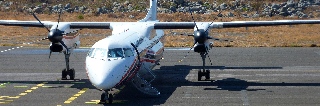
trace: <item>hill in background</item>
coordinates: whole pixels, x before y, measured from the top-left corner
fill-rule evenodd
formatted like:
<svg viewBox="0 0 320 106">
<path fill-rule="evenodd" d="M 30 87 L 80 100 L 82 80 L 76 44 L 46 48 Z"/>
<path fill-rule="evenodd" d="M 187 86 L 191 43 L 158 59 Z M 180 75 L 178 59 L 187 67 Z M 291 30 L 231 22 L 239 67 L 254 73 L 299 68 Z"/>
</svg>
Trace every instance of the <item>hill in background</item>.
<svg viewBox="0 0 320 106">
<path fill-rule="evenodd" d="M 195 21 L 211 21 L 216 18 L 220 21 L 255 20 L 299 19 L 318 19 L 320 16 L 319 0 L 266 0 L 262 2 L 261 0 L 215 0 L 201 1 L 193 0 L 189 1 L 183 0 L 160 0 L 158 4 L 158 19 L 161 21 L 192 21 L 190 10 L 194 13 Z M 35 20 L 30 14 L 34 11 L 41 20 L 57 21 L 57 13 L 62 9 L 62 21 L 118 21 L 133 22 L 143 18 L 147 11 L 149 4 L 148 0 L 88 0 L 4 0 L 0 0 L 0 20 L 8 19 L 21 20 Z M 211 29 L 211 36 L 233 40 L 235 42 L 217 42 L 214 46 L 259 47 L 270 47 L 287 46 L 291 47 L 302 46 L 320 46 L 318 25 L 300 25 L 296 26 L 287 26 L 251 28 Z M 32 28 L 8 27 L 0 26 L 0 45 L 5 46 L 14 46 L 46 37 L 47 33 L 44 28 Z M 166 36 L 166 46 L 172 46 L 187 47 L 192 46 L 193 38 L 178 35 L 182 33 L 192 33 L 192 30 L 166 30 L 166 34 L 176 36 Z M 91 46 L 94 42 L 111 34 L 111 30 L 80 30 L 82 46 Z M 46 45 L 50 42 L 37 42 L 36 46 Z M 222 14 L 217 14 L 222 10 Z"/>
</svg>

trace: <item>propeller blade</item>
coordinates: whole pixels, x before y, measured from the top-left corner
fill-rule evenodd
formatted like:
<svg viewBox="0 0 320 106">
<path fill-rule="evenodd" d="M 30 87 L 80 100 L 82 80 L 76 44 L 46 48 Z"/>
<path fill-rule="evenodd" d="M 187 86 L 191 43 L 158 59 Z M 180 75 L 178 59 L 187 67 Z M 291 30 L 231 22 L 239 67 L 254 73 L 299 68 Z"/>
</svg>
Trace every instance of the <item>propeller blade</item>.
<svg viewBox="0 0 320 106">
<path fill-rule="evenodd" d="M 66 54 L 69 54 L 69 49 L 68 48 L 62 40 L 60 41 L 58 42 L 60 42 L 62 46 L 66 48 Z"/>
<path fill-rule="evenodd" d="M 58 42 L 62 44 L 61 45 L 67 49 L 68 49 L 64 42 L 62 40 Z"/>
<path fill-rule="evenodd" d="M 60 9 L 58 17 L 58 23 L 56 27 L 56 30 L 58 30 L 58 26 L 60 21 L 60 17 L 62 12 L 62 9 Z"/>
<path fill-rule="evenodd" d="M 205 32 L 207 32 L 208 31 L 210 26 L 217 18 L 216 16 L 214 19 L 209 25 Z M 222 11 L 220 11 L 217 16 L 220 14 L 221 14 Z"/>
<path fill-rule="evenodd" d="M 178 62 L 182 62 L 189 54 L 191 50 L 192 50 L 196 43 L 196 41 L 194 44 L 187 53 L 183 58 L 184 59 L 179 60 Z"/>
<path fill-rule="evenodd" d="M 46 28 L 49 33 L 50 31 L 38 18 L 34 13 L 32 13 L 33 17 L 45 28 Z"/>
<path fill-rule="evenodd" d="M 41 40 L 45 40 L 49 38 L 47 36 L 46 38 L 42 38 Z"/>
<path fill-rule="evenodd" d="M 50 49 L 49 59 L 50 59 L 52 52 Z"/>
<path fill-rule="evenodd" d="M 191 15 L 192 19 L 193 20 L 195 25 L 197 29 L 197 31 L 199 31 L 198 26 L 197 26 L 192 13 L 190 6 L 189 7 L 189 11 Z"/>
<path fill-rule="evenodd" d="M 216 41 L 227 42 L 234 42 L 231 40 L 225 39 L 213 38 L 212 39 Z"/>
</svg>

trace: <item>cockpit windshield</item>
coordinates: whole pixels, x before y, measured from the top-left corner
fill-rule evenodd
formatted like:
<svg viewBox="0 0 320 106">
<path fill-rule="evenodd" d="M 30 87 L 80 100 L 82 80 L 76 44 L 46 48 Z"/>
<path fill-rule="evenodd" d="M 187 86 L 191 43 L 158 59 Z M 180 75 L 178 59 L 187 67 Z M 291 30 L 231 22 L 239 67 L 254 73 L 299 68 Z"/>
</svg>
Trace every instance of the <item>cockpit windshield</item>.
<svg viewBox="0 0 320 106">
<path fill-rule="evenodd" d="M 88 56 L 92 58 L 105 58 L 108 56 L 106 54 L 107 50 L 102 48 L 91 48 L 88 53 Z"/>
<path fill-rule="evenodd" d="M 91 48 L 88 53 L 87 56 L 93 58 L 113 58 L 124 57 L 122 58 L 127 57 L 134 56 L 134 53 L 132 48 L 114 48 L 110 49 L 106 50 L 108 49 L 98 48 Z"/>
<path fill-rule="evenodd" d="M 124 57 L 122 48 L 115 48 L 113 49 L 109 49 L 108 52 L 108 57 L 114 57 L 112 58 L 119 57 Z"/>
</svg>

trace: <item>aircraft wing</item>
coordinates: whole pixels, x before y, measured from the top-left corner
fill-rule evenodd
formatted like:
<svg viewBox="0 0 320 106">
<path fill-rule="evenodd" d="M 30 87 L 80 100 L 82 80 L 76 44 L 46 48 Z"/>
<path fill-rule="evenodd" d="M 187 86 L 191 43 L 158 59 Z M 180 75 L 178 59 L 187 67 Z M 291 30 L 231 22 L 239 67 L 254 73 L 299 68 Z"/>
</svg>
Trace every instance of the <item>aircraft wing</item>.
<svg viewBox="0 0 320 106">
<path fill-rule="evenodd" d="M 31 27 L 43 27 L 43 25 L 37 21 L 26 21 L 10 20 L 0 20 L 0 25 L 11 26 L 16 26 Z M 46 27 L 51 27 L 53 24 L 53 22 L 48 21 L 43 21 L 42 24 L 43 22 Z"/>
<path fill-rule="evenodd" d="M 198 26 L 203 25 L 205 25 L 210 28 L 230 28 L 245 27 L 249 27 L 268 26 L 272 26 L 285 25 L 289 25 L 308 24 L 320 24 L 320 20 L 276 20 L 274 21 L 240 21 L 222 22 L 196 22 L 196 23 Z M 195 27 L 195 23 L 193 22 L 158 22 L 154 24 L 154 28 L 157 29 L 192 29 Z M 208 26 L 209 25 L 211 26 Z"/>
<path fill-rule="evenodd" d="M 208 27 L 209 25 L 209 28 L 227 28 L 248 27 L 269 26 L 285 25 L 289 25 L 308 24 L 320 24 L 320 20 L 277 20 L 273 21 L 241 21 L 221 22 L 197 22 L 195 23 L 199 26 L 203 25 Z M 112 29 L 112 25 L 116 25 L 128 23 L 135 23 L 133 22 L 60 22 L 59 24 L 69 25 L 71 30 L 72 29 L 80 29 L 84 28 L 91 29 Z M 193 29 L 195 26 L 194 22 L 154 22 L 154 29 Z M 37 21 L 27 21 L 7 20 L 0 20 L 0 25 L 11 26 L 35 27 L 44 27 Z M 47 27 L 52 27 L 52 26 L 57 24 L 57 22 L 46 21 L 42 21 L 43 24 Z"/>
<path fill-rule="evenodd" d="M 112 22 L 61 22 L 58 24 L 70 25 L 70 29 L 80 29 L 84 28 L 93 29 L 110 29 L 110 23 Z M 26 21 L 10 20 L 0 20 L 0 25 L 10 26 L 14 26 L 31 27 L 43 27 L 43 25 L 37 21 Z M 52 26 L 57 24 L 57 22 L 45 21 L 40 21 L 47 27 L 52 27 Z"/>
</svg>

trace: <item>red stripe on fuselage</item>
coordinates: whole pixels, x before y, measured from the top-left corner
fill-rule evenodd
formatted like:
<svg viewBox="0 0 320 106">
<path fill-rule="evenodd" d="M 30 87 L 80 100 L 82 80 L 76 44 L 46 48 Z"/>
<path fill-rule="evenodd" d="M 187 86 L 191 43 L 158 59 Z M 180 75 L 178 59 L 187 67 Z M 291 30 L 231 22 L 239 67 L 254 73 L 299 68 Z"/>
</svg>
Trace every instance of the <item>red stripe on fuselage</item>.
<svg viewBox="0 0 320 106">
<path fill-rule="evenodd" d="M 127 71 L 126 73 L 119 82 L 119 83 L 116 84 L 116 86 L 120 85 L 129 75 L 129 74 L 134 67 L 135 67 L 137 59 L 135 59 L 133 63 Z"/>
<path fill-rule="evenodd" d="M 64 39 L 73 39 L 78 36 L 80 35 L 78 34 L 77 34 L 73 36 L 63 36 Z"/>
<path fill-rule="evenodd" d="M 155 59 L 145 59 L 142 61 L 146 62 L 155 63 Z"/>
</svg>

